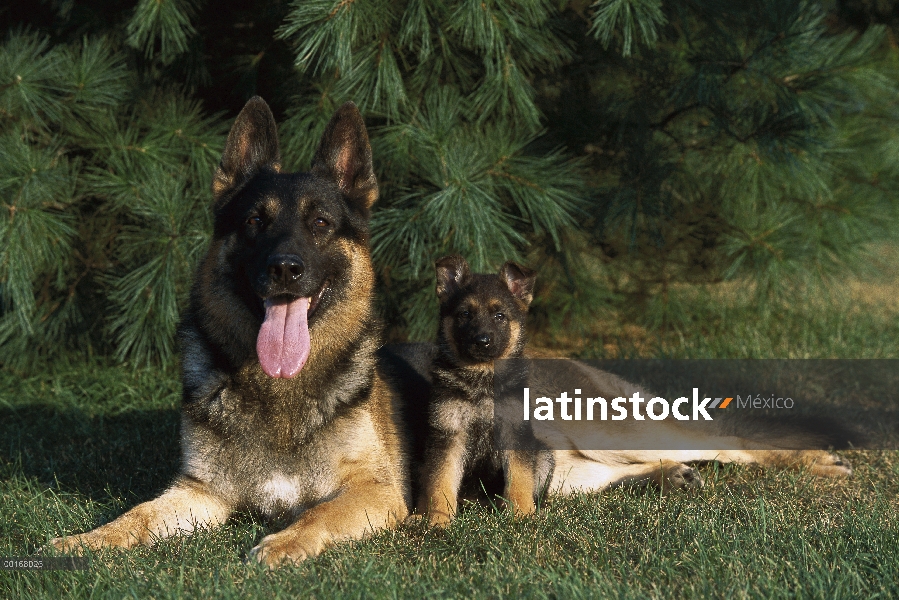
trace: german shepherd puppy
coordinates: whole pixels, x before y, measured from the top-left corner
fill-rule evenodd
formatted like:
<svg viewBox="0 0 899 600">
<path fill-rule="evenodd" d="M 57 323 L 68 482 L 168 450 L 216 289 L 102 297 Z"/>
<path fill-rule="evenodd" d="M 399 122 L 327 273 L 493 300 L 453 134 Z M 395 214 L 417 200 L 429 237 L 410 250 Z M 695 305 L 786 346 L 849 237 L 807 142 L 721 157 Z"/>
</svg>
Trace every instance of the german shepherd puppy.
<svg viewBox="0 0 899 600">
<path fill-rule="evenodd" d="M 410 503 L 406 453 L 393 393 L 377 367 L 375 353 L 380 344 L 381 325 L 373 307 L 374 276 L 368 246 L 369 209 L 379 196 L 367 133 L 361 115 L 352 103 L 342 105 L 325 128 L 309 173 L 282 173 L 276 124 L 267 104 L 256 96 L 247 103 L 231 129 L 213 184 L 214 230 L 210 247 L 196 274 L 188 310 L 180 328 L 183 376 L 181 474 L 160 497 L 137 506 L 115 520 L 88 533 L 51 540 L 60 551 L 153 543 L 157 538 L 223 523 L 236 510 L 245 509 L 291 523 L 286 529 L 263 538 L 250 554 L 270 566 L 314 556 L 336 541 L 361 538 L 372 530 L 393 525 L 406 517 Z"/>
<path fill-rule="evenodd" d="M 494 390 L 493 363 L 494 359 L 522 357 L 525 345 L 524 325 L 528 307 L 532 299 L 536 273 L 511 261 L 504 263 L 497 274 L 471 274 L 468 263 L 461 256 L 447 256 L 437 261 L 437 295 L 441 306 L 437 340 L 437 353 L 431 368 L 432 392 L 428 410 L 428 430 L 420 478 L 421 488 L 416 510 L 434 525 L 446 525 L 457 511 L 459 493 L 504 476 L 503 497 L 518 515 L 535 511 L 535 500 L 545 488 L 552 470 L 551 452 L 540 450 L 528 430 L 501 432 L 494 429 Z M 516 441 L 506 451 L 497 447 L 497 436 L 516 435 Z"/>
<path fill-rule="evenodd" d="M 698 471 L 686 463 L 709 462 L 733 462 L 807 469 L 818 476 L 844 477 L 852 474 L 849 463 L 823 450 L 782 450 L 781 439 L 769 439 L 770 450 L 755 450 L 763 440 L 755 439 L 750 443 L 733 436 L 713 436 L 706 447 L 717 450 L 595 450 L 578 448 L 579 435 L 569 441 L 567 449 L 556 445 L 573 430 L 558 431 L 548 459 L 539 431 L 517 431 L 515 443 L 502 446 L 522 449 L 515 453 L 497 451 L 492 434 L 494 399 L 494 359 L 530 357 L 525 348 L 525 319 L 536 279 L 532 270 L 507 262 L 497 275 L 471 275 L 465 259 L 453 255 L 437 262 L 437 292 L 441 307 L 437 344 L 402 344 L 384 348 L 383 356 L 396 365 L 392 370 L 403 373 L 402 392 L 411 415 L 416 405 L 427 404 L 427 433 L 423 451 L 424 457 L 418 483 L 416 512 L 438 525 L 446 524 L 455 513 L 462 484 L 479 478 L 492 482 L 497 472 L 505 475 L 504 495 L 520 514 L 532 511 L 537 494 L 547 492 L 599 491 L 613 486 L 654 484 L 664 489 L 697 488 L 704 484 Z M 576 361 L 563 359 L 557 368 L 573 381 L 581 381 L 604 397 L 629 397 L 637 390 L 646 398 L 653 395 L 618 377 Z M 671 428 L 669 437 L 692 436 L 696 433 L 680 431 L 677 422 L 630 429 L 625 425 L 593 424 L 589 427 L 608 427 L 602 433 L 609 436 L 643 436 L 653 441 L 660 431 L 658 427 Z M 796 447 L 797 443 L 819 444 L 821 440 L 809 432 L 795 431 L 782 447 Z M 771 436 L 784 436 L 782 429 Z"/>
</svg>

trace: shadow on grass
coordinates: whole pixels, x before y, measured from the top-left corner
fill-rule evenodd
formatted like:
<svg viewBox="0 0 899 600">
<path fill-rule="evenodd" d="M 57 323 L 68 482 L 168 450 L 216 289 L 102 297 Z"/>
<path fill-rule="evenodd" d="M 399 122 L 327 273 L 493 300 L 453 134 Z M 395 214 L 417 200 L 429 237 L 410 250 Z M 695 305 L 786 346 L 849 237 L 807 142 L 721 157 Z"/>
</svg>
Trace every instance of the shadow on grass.
<svg viewBox="0 0 899 600">
<path fill-rule="evenodd" d="M 0 408 L 0 460 L 11 463 L 12 471 L 29 478 L 35 478 L 43 485 L 70 492 L 77 492 L 95 498 L 108 492 L 115 496 L 136 495 L 140 501 L 157 493 L 169 483 L 177 472 L 179 460 L 179 412 L 173 409 L 137 410 L 114 415 L 89 415 L 77 410 L 57 410 L 46 405 L 34 404 Z"/>
</svg>

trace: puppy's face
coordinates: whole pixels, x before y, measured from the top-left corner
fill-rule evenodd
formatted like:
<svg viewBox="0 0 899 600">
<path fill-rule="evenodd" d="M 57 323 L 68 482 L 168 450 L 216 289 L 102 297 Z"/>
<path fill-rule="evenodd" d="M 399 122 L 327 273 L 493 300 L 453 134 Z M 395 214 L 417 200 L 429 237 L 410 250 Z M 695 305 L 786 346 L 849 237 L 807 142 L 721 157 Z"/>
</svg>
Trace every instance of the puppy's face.
<svg viewBox="0 0 899 600">
<path fill-rule="evenodd" d="M 460 365 L 467 366 L 489 363 L 496 359 L 520 355 L 524 345 L 524 327 L 528 306 L 532 296 L 534 272 L 511 262 L 504 264 L 497 274 L 470 274 L 467 262 L 459 256 L 450 256 L 437 261 L 437 291 L 440 302 L 441 326 L 441 342 Z"/>
</svg>

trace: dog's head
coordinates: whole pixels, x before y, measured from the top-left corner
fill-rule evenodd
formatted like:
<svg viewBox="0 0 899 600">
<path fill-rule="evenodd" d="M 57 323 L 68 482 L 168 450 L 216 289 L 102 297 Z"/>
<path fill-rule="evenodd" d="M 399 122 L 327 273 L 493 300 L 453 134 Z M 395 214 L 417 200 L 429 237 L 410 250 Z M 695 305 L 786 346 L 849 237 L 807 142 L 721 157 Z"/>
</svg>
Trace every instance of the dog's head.
<svg viewBox="0 0 899 600">
<path fill-rule="evenodd" d="M 459 256 L 447 256 L 436 261 L 438 299 L 440 304 L 440 330 L 441 344 L 448 348 L 459 365 L 468 366 L 491 362 L 495 359 L 520 356 L 525 343 L 524 327 L 528 308 L 533 296 L 535 272 L 527 268 L 510 261 L 502 265 L 497 274 L 471 274 L 467 260 Z"/>
<path fill-rule="evenodd" d="M 334 347 L 333 336 L 342 336 L 338 321 L 364 321 L 368 318 L 373 280 L 367 244 L 369 209 L 379 196 L 365 124 L 355 105 L 347 102 L 334 113 L 320 141 L 309 173 L 282 173 L 276 124 L 267 103 L 256 96 L 246 104 L 231 129 L 213 184 L 215 218 L 213 243 L 198 276 L 198 293 L 206 296 L 201 303 L 207 332 L 231 355 L 250 359 L 253 347 L 265 373 L 273 377 L 291 378 L 302 369 L 316 340 Z"/>
</svg>

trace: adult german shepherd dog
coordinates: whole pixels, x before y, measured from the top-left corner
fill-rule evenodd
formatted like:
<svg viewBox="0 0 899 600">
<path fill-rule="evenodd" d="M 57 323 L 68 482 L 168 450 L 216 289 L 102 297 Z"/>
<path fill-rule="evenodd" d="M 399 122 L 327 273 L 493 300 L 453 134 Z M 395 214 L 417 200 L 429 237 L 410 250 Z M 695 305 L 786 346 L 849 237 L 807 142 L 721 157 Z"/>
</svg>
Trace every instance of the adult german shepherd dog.
<svg viewBox="0 0 899 600">
<path fill-rule="evenodd" d="M 51 544 L 61 551 L 152 543 L 157 538 L 223 523 L 236 509 L 250 510 L 272 519 L 290 521 L 288 528 L 263 538 L 250 554 L 270 566 L 314 556 L 335 541 L 360 538 L 375 529 L 391 526 L 407 517 L 410 501 L 408 468 L 396 397 L 376 365 L 381 328 L 373 306 L 374 276 L 368 245 L 369 210 L 379 196 L 367 133 L 355 104 L 343 104 L 325 128 L 309 173 L 281 173 L 277 127 L 268 105 L 257 96 L 247 103 L 230 131 L 213 186 L 215 221 L 210 248 L 196 274 L 189 306 L 180 329 L 183 367 L 182 462 L 180 475 L 160 497 L 137 506 L 115 520 L 87 533 L 54 539 Z"/>
</svg>

